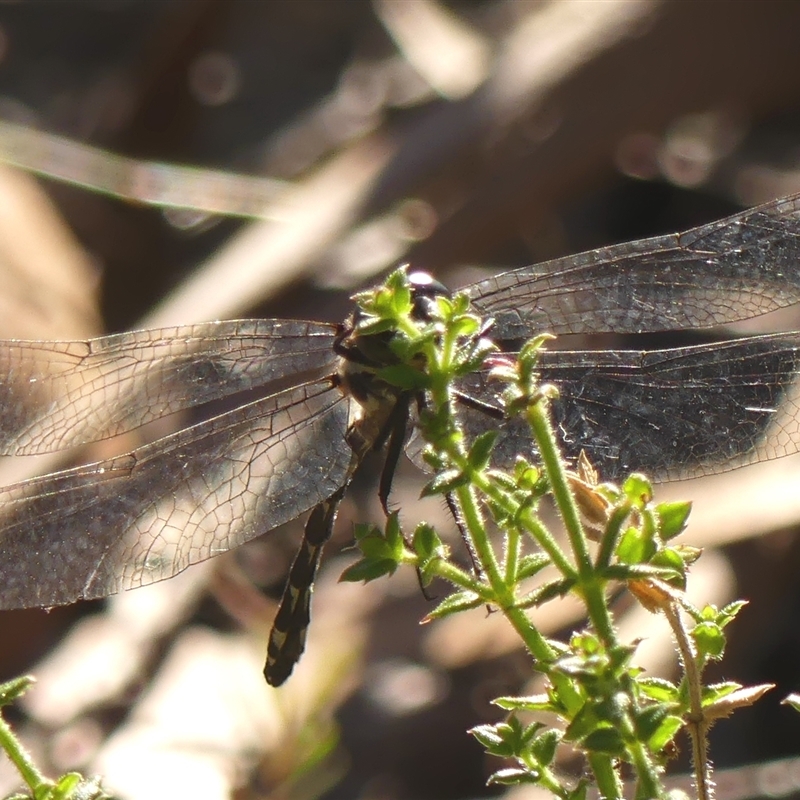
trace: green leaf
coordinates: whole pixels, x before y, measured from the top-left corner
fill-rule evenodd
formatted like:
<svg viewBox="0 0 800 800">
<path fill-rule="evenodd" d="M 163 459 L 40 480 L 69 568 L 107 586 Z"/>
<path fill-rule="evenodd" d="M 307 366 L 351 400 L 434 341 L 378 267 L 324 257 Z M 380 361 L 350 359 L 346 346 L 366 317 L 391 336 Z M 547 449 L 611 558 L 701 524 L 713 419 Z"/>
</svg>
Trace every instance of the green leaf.
<svg viewBox="0 0 800 800">
<path fill-rule="evenodd" d="M 685 573 L 685 563 L 680 553 L 675 548 L 669 547 L 663 547 L 657 551 L 650 561 L 651 565 L 669 568 L 680 575 Z"/>
<path fill-rule="evenodd" d="M 767 692 L 774 688 L 775 684 L 761 684 L 748 687 L 743 687 L 714 702 L 703 705 L 705 719 L 711 721 L 729 716 L 734 710 L 751 706 L 760 699 Z"/>
<path fill-rule="evenodd" d="M 573 717 L 566 729 L 564 733 L 565 741 L 580 742 L 591 733 L 596 730 L 601 723 L 601 721 L 595 713 L 590 703 L 586 702 Z"/>
<path fill-rule="evenodd" d="M 460 313 L 450 321 L 450 331 L 455 337 L 466 338 L 471 337 L 478 333 L 480 326 L 480 320 L 476 316 L 467 314 Z"/>
<path fill-rule="evenodd" d="M 518 487 L 517 482 L 510 476 L 506 473 L 500 470 L 490 469 L 486 473 L 491 481 L 505 492 L 515 492 Z"/>
<path fill-rule="evenodd" d="M 712 659 L 717 660 L 723 655 L 725 647 L 725 637 L 720 626 L 712 622 L 701 622 L 695 626 L 691 633 L 700 654 L 704 655 Z"/>
<path fill-rule="evenodd" d="M 615 757 L 624 757 L 626 749 L 621 735 L 617 729 L 609 727 L 601 727 L 593 731 L 581 741 L 582 748 L 591 752 L 600 753 Z"/>
<path fill-rule="evenodd" d="M 436 557 L 440 557 L 446 553 L 446 548 L 433 527 L 426 523 L 419 523 L 415 529 L 412 539 L 412 548 L 421 561 L 426 561 Z"/>
<path fill-rule="evenodd" d="M 550 668 L 553 670 L 576 679 L 585 686 L 591 683 L 597 684 L 597 679 L 601 677 L 607 664 L 604 659 L 597 657 L 588 657 L 584 654 L 580 654 L 557 659 Z"/>
<path fill-rule="evenodd" d="M 658 730 L 662 722 L 668 714 L 668 709 L 665 705 L 655 704 L 642 709 L 639 713 L 634 716 L 634 720 L 637 736 L 640 740 L 649 740 Z"/>
<path fill-rule="evenodd" d="M 390 559 L 397 562 L 401 560 L 396 553 L 391 541 L 383 536 L 379 538 L 376 536 L 370 536 L 369 538 L 361 540 L 358 544 L 358 548 L 365 559 Z"/>
<path fill-rule="evenodd" d="M 790 706 L 791 708 L 800 713 L 800 694 L 794 693 L 789 693 L 781 702 L 782 704 Z"/>
<path fill-rule="evenodd" d="M 391 549 L 387 542 L 384 538 L 370 537 L 359 542 L 359 549 L 366 560 L 388 559 L 392 559 Z"/>
<path fill-rule="evenodd" d="M 505 696 L 494 699 L 492 703 L 508 711 L 546 711 L 559 713 L 561 709 L 553 704 L 552 699 L 546 694 L 515 697 L 511 696 Z"/>
<path fill-rule="evenodd" d="M 623 493 L 635 507 L 642 508 L 652 500 L 653 491 L 651 483 L 646 476 L 638 473 L 632 473 L 625 481 L 622 486 Z"/>
<path fill-rule="evenodd" d="M 487 751 L 494 751 L 497 747 L 502 747 L 505 741 L 504 737 L 498 732 L 496 725 L 487 725 L 474 726 L 468 733 L 474 736 Z M 509 752 L 504 755 L 512 755 Z"/>
<path fill-rule="evenodd" d="M 83 780 L 82 776 L 78 773 L 67 773 L 59 778 L 58 782 L 49 791 L 49 797 L 53 800 L 67 800 L 76 796 L 76 790 L 78 790 Z"/>
<path fill-rule="evenodd" d="M 354 527 L 354 536 L 357 545 L 363 540 L 372 537 L 382 537 L 383 533 L 379 527 L 370 523 L 356 523 Z"/>
<path fill-rule="evenodd" d="M 412 540 L 412 547 L 417 557 L 417 567 L 423 587 L 428 586 L 438 574 L 438 565 L 449 557 L 449 549 L 441 540 L 433 527 L 425 523 L 420 523 L 415 530 Z"/>
<path fill-rule="evenodd" d="M 538 606 L 556 598 L 564 597 L 572 589 L 575 584 L 575 579 L 569 578 L 558 579 L 545 583 L 522 598 L 517 604 L 519 608 L 528 608 L 534 606 Z"/>
<path fill-rule="evenodd" d="M 419 409 L 418 425 L 420 433 L 430 448 L 431 439 L 441 438 L 442 434 L 447 435 L 448 430 L 452 430 L 452 417 L 450 411 L 444 403 L 436 408 L 424 407 Z"/>
<path fill-rule="evenodd" d="M 449 301 L 454 313 L 458 315 L 468 313 L 471 303 L 469 296 L 466 292 L 460 291 L 450 297 Z M 445 300 L 449 298 L 441 298 Z"/>
<path fill-rule="evenodd" d="M 385 539 L 392 555 L 399 560 L 402 558 L 405 544 L 402 533 L 399 520 L 399 512 L 395 511 L 387 516 L 385 531 Z"/>
<path fill-rule="evenodd" d="M 636 683 L 642 693 L 650 699 L 665 703 L 677 703 L 679 698 L 678 692 L 678 688 L 674 683 L 662 678 L 647 676 L 641 676 L 637 678 Z"/>
<path fill-rule="evenodd" d="M 35 678 L 31 676 L 21 676 L 12 679 L 0 685 L 0 707 L 7 705 L 12 703 L 25 693 L 35 682 Z"/>
<path fill-rule="evenodd" d="M 655 511 L 659 521 L 659 533 L 663 541 L 667 541 L 681 533 L 686 527 L 688 518 L 692 508 L 692 503 L 688 501 L 675 501 L 656 504 Z"/>
<path fill-rule="evenodd" d="M 526 371 L 534 371 L 538 362 L 539 354 L 546 346 L 547 342 L 554 340 L 556 338 L 551 334 L 544 333 L 536 336 L 525 343 L 518 355 L 518 359 L 520 363 L 524 367 Z"/>
<path fill-rule="evenodd" d="M 384 576 L 393 574 L 396 570 L 398 565 L 396 561 L 388 559 L 362 559 L 345 569 L 339 579 L 340 582 L 368 582 Z"/>
<path fill-rule="evenodd" d="M 548 729 L 543 731 L 537 735 L 531 743 L 530 749 L 540 765 L 549 766 L 555 757 L 557 747 L 561 739 L 561 734 L 558 730 L 552 729 Z"/>
<path fill-rule="evenodd" d="M 364 561 L 392 561 L 396 565 L 402 562 L 405 556 L 405 545 L 400 528 L 397 514 L 393 513 L 387 520 L 385 532 L 372 525 L 357 525 L 355 531 L 356 543 Z"/>
<path fill-rule="evenodd" d="M 646 540 L 655 542 L 656 538 L 658 524 L 656 516 L 650 504 L 647 504 L 640 512 L 641 519 L 640 526 L 643 535 Z"/>
<path fill-rule="evenodd" d="M 487 780 L 487 785 L 508 785 L 535 784 L 539 782 L 541 778 L 540 773 L 534 770 L 526 770 L 519 768 L 508 768 L 495 771 Z"/>
<path fill-rule="evenodd" d="M 719 625 L 724 628 L 732 621 L 735 619 L 738 614 L 749 602 L 745 600 L 738 600 L 724 606 L 718 615 L 716 620 Z"/>
<path fill-rule="evenodd" d="M 615 672 L 622 670 L 628 670 L 637 648 L 636 644 L 627 643 L 614 645 L 608 650 L 608 660 L 610 669 Z"/>
<path fill-rule="evenodd" d="M 708 621 L 716 623 L 719 615 L 719 610 L 714 604 L 707 604 L 701 609 L 695 611 L 691 616 L 698 622 Z"/>
<path fill-rule="evenodd" d="M 732 681 L 727 681 L 703 687 L 702 694 L 702 704 L 705 706 L 714 703 L 727 696 L 741 689 L 742 685 Z"/>
<path fill-rule="evenodd" d="M 384 364 L 376 373 L 378 377 L 392 383 L 394 378 L 401 385 L 406 382 L 412 384 L 407 388 L 414 388 L 417 382 L 422 382 L 421 389 L 429 384 L 428 374 L 419 368 L 424 361 L 424 353 L 436 337 L 433 331 L 423 330 L 417 335 L 409 335 L 392 329 L 388 347 L 390 353 L 408 373 L 405 378 L 402 369 L 396 372 L 392 372 L 393 365 L 390 360 L 389 353 L 378 351 L 372 356 L 374 360 Z M 423 377 L 414 379 L 414 372 Z M 389 370 L 385 375 L 383 369 Z M 370 356 L 370 350 L 365 354 Z"/>
<path fill-rule="evenodd" d="M 515 756 L 522 752 L 525 742 L 526 735 L 530 736 L 535 735 L 536 731 L 543 727 L 541 723 L 534 723 L 525 730 L 517 717 L 512 716 L 508 721 L 497 723 L 493 725 L 481 725 L 471 729 L 470 733 L 478 739 L 488 753 L 502 757 L 510 757 Z"/>
<path fill-rule="evenodd" d="M 685 566 L 689 567 L 696 562 L 703 553 L 703 549 L 683 544 L 676 544 L 670 548 L 679 554 Z"/>
<path fill-rule="evenodd" d="M 469 477 L 459 470 L 451 469 L 436 474 L 433 479 L 426 484 L 421 493 L 421 497 L 427 497 L 454 492 L 456 489 L 469 483 Z"/>
<path fill-rule="evenodd" d="M 616 552 L 617 557 L 621 562 L 629 564 L 638 564 L 648 561 L 654 554 L 656 550 L 656 544 L 650 539 L 645 537 L 643 533 L 637 528 L 633 527 L 629 527 L 622 535 L 617 545 Z"/>
<path fill-rule="evenodd" d="M 604 650 L 603 646 L 597 636 L 586 630 L 574 632 L 570 639 L 570 646 L 573 652 L 577 655 L 587 655 L 602 654 Z"/>
<path fill-rule="evenodd" d="M 525 750 L 532 752 L 531 747 L 538 737 L 544 733 L 546 726 L 541 722 L 532 722 L 522 728 L 522 733 L 519 751 L 521 753 Z M 511 718 L 515 720 L 519 718 L 515 716 Z"/>
<path fill-rule="evenodd" d="M 667 714 L 660 722 L 647 741 L 648 746 L 652 752 L 659 753 L 671 742 L 684 725 L 683 720 L 677 715 Z"/>
<path fill-rule="evenodd" d="M 394 332 L 396 328 L 396 322 L 392 319 L 381 317 L 363 317 L 358 323 L 358 336 L 374 336 L 383 333 L 390 332 Z"/>
<path fill-rule="evenodd" d="M 488 466 L 491 456 L 492 450 L 500 432 L 495 430 L 490 430 L 476 437 L 468 452 L 468 461 L 472 468 L 476 472 L 481 472 Z"/>
<path fill-rule="evenodd" d="M 111 796 L 104 791 L 99 778 L 95 777 L 87 779 L 74 771 L 61 776 L 56 783 L 48 782 L 39 784 L 34 790 L 33 795 L 36 800 L 111 800 Z M 21 800 L 29 795 L 13 795 Z"/>
<path fill-rule="evenodd" d="M 473 592 L 464 590 L 450 595 L 441 602 L 430 612 L 426 616 L 426 620 L 440 618 L 459 612 L 476 608 L 484 604 L 485 600 Z"/>
<path fill-rule="evenodd" d="M 487 360 L 492 354 L 498 350 L 498 346 L 488 339 L 480 339 L 470 348 L 458 353 L 453 365 L 454 371 L 454 377 L 461 377 L 478 371 L 483 368 Z"/>
<path fill-rule="evenodd" d="M 682 589 L 686 589 L 686 566 L 684 561 L 680 554 L 674 548 L 666 547 L 658 551 L 653 557 L 650 562 L 651 565 L 661 567 L 672 573 L 672 575 L 666 574 L 662 576 L 662 580 L 664 580 L 674 587 Z"/>
<path fill-rule="evenodd" d="M 374 303 L 376 308 L 385 312 L 393 312 L 397 315 L 408 314 L 412 309 L 412 290 L 406 269 L 401 267 L 389 275 L 383 285 L 374 294 Z"/>
<path fill-rule="evenodd" d="M 517 456 L 514 468 L 514 478 L 519 488 L 530 491 L 534 489 L 542 478 L 543 474 L 541 470 L 521 456 Z"/>
<path fill-rule="evenodd" d="M 612 564 L 602 570 L 603 578 L 624 582 L 634 580 L 657 579 L 673 585 L 679 583 L 683 578 L 682 574 L 675 572 L 673 569 L 644 563 L 645 564 Z"/>
<path fill-rule="evenodd" d="M 433 473 L 438 473 L 442 471 L 446 468 L 446 457 L 436 448 L 438 447 L 427 442 L 422 454 L 423 460 Z M 441 440 L 437 440 L 439 443 Z"/>
<path fill-rule="evenodd" d="M 536 554 L 529 554 L 522 557 L 519 562 L 516 579 L 520 581 L 530 578 L 552 563 L 550 557 L 542 553 Z"/>
</svg>

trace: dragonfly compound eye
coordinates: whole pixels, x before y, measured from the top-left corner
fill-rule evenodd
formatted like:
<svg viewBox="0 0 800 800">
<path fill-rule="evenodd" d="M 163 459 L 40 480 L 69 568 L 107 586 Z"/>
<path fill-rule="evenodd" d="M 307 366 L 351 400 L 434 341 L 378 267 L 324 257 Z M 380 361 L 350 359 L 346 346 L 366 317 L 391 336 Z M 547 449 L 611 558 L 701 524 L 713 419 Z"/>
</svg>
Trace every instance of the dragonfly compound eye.
<svg viewBox="0 0 800 800">
<path fill-rule="evenodd" d="M 416 271 L 409 274 L 408 279 L 412 290 L 414 301 L 414 314 L 417 319 L 425 321 L 430 319 L 432 311 L 432 304 L 436 297 L 448 297 L 452 294 L 446 286 L 434 278 L 429 273 L 422 271 Z"/>
</svg>

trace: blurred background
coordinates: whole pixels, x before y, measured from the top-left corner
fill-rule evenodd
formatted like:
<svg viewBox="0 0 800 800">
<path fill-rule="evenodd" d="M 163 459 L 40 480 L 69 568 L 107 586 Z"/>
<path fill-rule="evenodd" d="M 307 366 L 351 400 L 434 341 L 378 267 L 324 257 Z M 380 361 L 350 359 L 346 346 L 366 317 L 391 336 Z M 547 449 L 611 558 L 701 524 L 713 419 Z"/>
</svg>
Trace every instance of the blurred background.
<svg viewBox="0 0 800 800">
<path fill-rule="evenodd" d="M 681 2 L 666 0 L 66 0 L 0 3 L 0 337 L 77 338 L 144 326 L 255 316 L 342 320 L 351 294 L 406 259 L 455 288 L 486 274 L 615 242 L 680 230 L 800 189 L 800 4 L 787 0 Z M 500 716 L 489 701 L 497 695 L 528 690 L 529 664 L 499 620 L 480 612 L 420 630 L 417 622 L 430 608 L 412 573 L 363 588 L 337 585 L 354 522 L 380 518 L 373 487 L 365 478 L 344 506 L 317 593 L 309 651 L 293 678 L 277 693 L 262 685 L 264 641 L 302 523 L 157 585 L 105 603 L 0 614 L 0 679 L 32 670 L 40 684 L 9 716 L 47 770 L 99 772 L 121 797 L 459 798 L 489 796 L 484 780 L 496 767 L 464 731 Z M 708 548 L 692 580 L 698 603 L 748 598 L 717 679 L 779 684 L 773 696 L 714 728 L 711 753 L 718 768 L 740 768 L 720 778 L 719 798 L 792 796 L 800 786 L 800 767 L 788 760 L 800 747 L 800 721 L 777 702 L 800 685 L 799 566 L 800 472 L 790 458 L 664 491 L 696 501 L 688 542 Z M 649 669 L 669 676 L 676 667 L 671 645 L 647 614 L 632 607 L 622 616 Z M 415 506 L 422 478 L 406 465 L 392 502 Z M 561 605 L 541 617 L 551 633 L 577 623 L 575 609 Z M 59 464 L 0 463 L 4 482 Z M 15 786 L 8 764 L 0 760 L 0 792 Z M 418 512 L 448 525 L 435 502 Z M 791 310 L 785 327 L 800 328 Z M 687 769 L 684 751 L 674 770 Z"/>
</svg>

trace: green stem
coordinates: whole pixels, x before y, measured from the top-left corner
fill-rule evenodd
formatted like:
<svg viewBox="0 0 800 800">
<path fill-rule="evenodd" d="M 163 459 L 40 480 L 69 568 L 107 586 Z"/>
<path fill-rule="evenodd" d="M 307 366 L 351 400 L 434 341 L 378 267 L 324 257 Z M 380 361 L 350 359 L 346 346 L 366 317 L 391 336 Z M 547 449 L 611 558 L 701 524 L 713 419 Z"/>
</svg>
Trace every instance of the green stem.
<svg viewBox="0 0 800 800">
<path fill-rule="evenodd" d="M 665 797 L 665 791 L 658 772 L 644 744 L 637 739 L 633 738 L 628 745 L 628 751 L 632 759 L 637 778 L 637 796 L 649 800 L 659 799 Z"/>
<path fill-rule="evenodd" d="M 451 583 L 458 588 L 473 592 L 487 602 L 492 602 L 493 598 L 481 580 L 471 575 L 450 562 L 443 559 L 437 561 L 433 568 L 434 571 L 437 576 Z M 409 559 L 410 564 L 416 562 L 416 555 Z"/>
<path fill-rule="evenodd" d="M 576 561 L 579 578 L 583 580 L 591 580 L 594 573 L 589 550 L 588 539 L 585 535 L 573 494 L 568 484 L 565 467 L 559 452 L 554 432 L 550 422 L 548 405 L 545 398 L 541 398 L 529 406 L 527 415 L 556 503 L 565 526 Z"/>
<path fill-rule="evenodd" d="M 471 463 L 459 424 L 453 412 L 451 389 L 457 354 L 458 336 L 453 330 L 446 328 L 437 345 L 433 338 L 424 348 L 428 372 L 431 407 L 435 416 L 445 411 L 444 432 L 432 444 L 448 467 L 461 473 L 467 481 L 452 492 L 462 514 L 466 534 L 471 541 L 478 567 L 484 578 L 484 591 L 476 590 L 479 596 L 488 598 L 501 609 L 538 663 L 538 668 L 550 678 L 554 692 L 566 710 L 565 719 L 572 719 L 584 704 L 585 698 L 579 686 L 567 675 L 548 668 L 558 654 L 517 603 L 517 577 L 520 553 L 520 529 L 528 531 L 564 577 L 574 581 L 585 602 L 591 623 L 605 647 L 610 650 L 618 646 L 605 594 L 606 582 L 600 575 L 600 567 L 609 565 L 626 513 L 612 520 L 600 548 L 595 566 L 550 418 L 545 395 L 528 406 L 527 416 L 560 515 L 566 530 L 572 554 L 566 553 L 534 513 L 489 472 Z M 657 770 L 645 745 L 637 739 L 631 719 L 627 716 L 621 721 L 623 738 L 628 744 L 628 753 L 638 774 L 638 791 L 642 797 L 661 798 L 663 794 Z M 490 540 L 478 499 L 479 492 L 511 519 L 511 529 L 506 529 L 505 560 L 502 569 Z M 622 790 L 614 759 L 604 754 L 589 753 L 588 758 L 602 796 L 611 800 L 622 800 Z M 463 572 L 454 568 L 451 577 L 456 585 L 475 590 L 474 585 Z M 414 324 L 409 321 L 409 334 Z"/>
<path fill-rule="evenodd" d="M 458 503 L 460 507 L 478 559 L 481 567 L 484 571 L 487 579 L 497 597 L 496 601 L 501 607 L 513 604 L 514 597 L 502 575 L 494 550 L 491 545 L 472 485 L 457 487 L 455 494 Z"/>
<path fill-rule="evenodd" d="M 580 586 L 591 622 L 606 647 L 612 649 L 618 644 L 604 590 L 605 582 L 599 578 L 590 555 L 588 540 L 582 525 L 575 499 L 567 478 L 566 470 L 551 423 L 546 398 L 542 398 L 529 406 L 527 415 L 555 500 L 568 535 L 577 566 Z M 628 749 L 636 770 L 642 797 L 658 798 L 663 796 L 663 790 L 657 770 L 645 747 L 634 734 L 633 728 L 628 721 L 625 739 L 629 742 Z M 597 781 L 601 796 L 608 798 L 621 797 L 621 786 L 611 758 L 594 753 L 590 758 L 590 764 Z M 598 564 L 609 563 L 614 543 L 625 517 L 615 520 L 617 534 L 605 536 L 605 548 L 601 547 Z"/>
<path fill-rule="evenodd" d="M 709 800 L 713 795 L 713 781 L 710 761 L 708 755 L 708 742 L 707 738 L 709 725 L 705 718 L 702 706 L 702 681 L 694 649 L 681 617 L 679 607 L 674 603 L 668 603 L 664 608 L 664 612 L 674 634 L 684 669 L 689 694 L 690 712 L 687 716 L 687 726 L 692 744 L 692 761 L 698 800 Z"/>
<path fill-rule="evenodd" d="M 523 510 L 520 516 L 520 523 L 531 535 L 561 573 L 564 578 L 571 579 L 578 579 L 578 574 L 575 569 L 554 538 L 540 520 L 530 510 Z"/>
<path fill-rule="evenodd" d="M 51 785 L 50 781 L 37 769 L 31 757 L 23 747 L 4 719 L 0 715 L 0 747 L 7 755 L 33 794 L 44 785 Z"/>
<path fill-rule="evenodd" d="M 497 604 L 523 641 L 527 649 L 542 666 L 548 664 L 556 655 L 545 638 L 531 622 L 526 613 L 516 605 L 516 598 L 514 592 L 501 573 L 471 486 L 458 487 L 455 494 L 459 504 L 481 568 L 483 569 L 494 596 L 493 602 Z M 554 674 L 552 678 L 553 682 L 566 706 L 576 708 L 581 702 L 580 695 L 564 675 Z"/>
<path fill-rule="evenodd" d="M 519 529 L 512 525 L 507 528 L 505 540 L 506 540 L 506 549 L 504 563 L 504 579 L 507 584 L 515 584 L 517 580 L 521 550 L 521 537 Z"/>
<path fill-rule="evenodd" d="M 540 664 L 546 664 L 554 658 L 556 654 L 535 626 L 531 624 L 529 619 L 523 610 L 513 607 L 501 609 L 504 615 L 509 621 L 523 641 L 527 649 Z"/>
<path fill-rule="evenodd" d="M 430 345 L 426 351 L 432 406 L 435 411 L 444 407 L 451 409 L 452 364 L 457 343 L 449 330 L 445 335 L 440 348 Z M 576 573 L 574 568 L 555 540 L 540 521 L 532 513 L 523 510 L 520 521 L 531 533 L 539 545 L 566 578 L 574 578 Z M 521 513 L 520 505 L 483 473 L 474 472 L 469 476 L 472 484 L 511 517 L 515 518 Z M 446 437 L 434 443 L 447 457 L 457 469 L 464 470 L 468 467 L 468 461 L 459 435 Z M 416 335 L 415 323 L 406 319 L 402 327 L 408 335 Z M 458 423 L 451 411 L 448 415 L 450 428 L 454 433 L 459 434 Z"/>
<path fill-rule="evenodd" d="M 557 776 L 554 772 L 548 769 L 544 768 L 539 764 L 534 765 L 530 763 L 526 763 L 526 767 L 531 770 L 535 769 L 539 774 L 538 786 L 550 793 L 556 798 L 568 798 L 570 795 L 570 790 Z"/>
<path fill-rule="evenodd" d="M 529 532 L 565 578 L 574 579 L 578 577 L 575 569 L 554 538 L 532 511 L 524 508 L 510 496 L 508 492 L 483 473 L 474 472 L 469 475 L 471 484 L 476 488 L 512 519 L 518 519 L 520 525 Z M 448 458 L 457 469 L 465 469 L 469 466 L 466 457 L 462 454 L 449 448 L 444 448 Z"/>
<path fill-rule="evenodd" d="M 566 475 L 566 468 L 562 459 L 550 418 L 547 399 L 543 397 L 528 406 L 527 415 L 559 512 L 565 527 L 576 562 L 580 587 L 586 603 L 590 621 L 607 648 L 616 646 L 616 639 L 604 591 L 604 582 L 598 578 L 590 554 L 588 540 L 582 525 L 576 503 Z"/>
<path fill-rule="evenodd" d="M 609 565 L 619 539 L 622 529 L 630 513 L 630 508 L 628 504 L 614 510 L 600 538 L 600 545 L 595 562 L 597 571 L 601 571 Z"/>
<path fill-rule="evenodd" d="M 623 800 L 622 785 L 616 770 L 614 768 L 613 760 L 608 756 L 595 753 L 589 753 L 588 758 L 589 764 L 596 781 L 599 796 L 605 800 Z"/>
</svg>

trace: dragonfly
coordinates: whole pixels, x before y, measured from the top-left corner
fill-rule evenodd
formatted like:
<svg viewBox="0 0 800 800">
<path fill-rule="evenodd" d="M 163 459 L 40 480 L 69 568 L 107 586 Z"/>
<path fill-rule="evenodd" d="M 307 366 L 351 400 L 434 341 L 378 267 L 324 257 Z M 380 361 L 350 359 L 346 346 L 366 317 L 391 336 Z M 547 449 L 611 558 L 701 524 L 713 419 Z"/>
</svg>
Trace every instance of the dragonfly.
<svg viewBox="0 0 800 800">
<path fill-rule="evenodd" d="M 0 489 L 0 608 L 46 607 L 101 597 L 171 577 L 193 564 L 228 550 L 310 512 L 303 537 L 269 641 L 266 677 L 274 686 L 286 679 L 303 649 L 310 608 L 310 586 L 349 479 L 369 449 L 401 447 L 392 431 L 405 427 L 411 398 L 373 385 L 370 376 L 380 363 L 357 336 L 352 319 L 340 325 L 294 320 L 237 320 L 120 333 L 83 341 L 0 341 L 0 454 L 21 456 L 65 450 L 137 429 L 171 414 L 230 403 L 233 407 L 115 457 L 45 475 Z M 800 368 L 800 331 L 724 338 L 707 344 L 661 349 L 544 350 L 540 362 L 540 379 L 560 388 L 554 412 L 568 458 L 585 452 L 604 480 L 614 480 L 635 469 L 667 481 L 711 474 L 800 451 L 800 413 L 793 392 Z M 535 334 L 643 333 L 718 328 L 800 302 L 800 195 L 768 203 L 686 232 L 620 244 L 509 271 L 465 287 L 475 311 L 491 320 L 490 335 L 507 353 Z M 520 423 L 482 414 L 478 408 L 495 404 L 497 388 L 484 371 L 467 378 L 459 393 L 473 400 L 462 412 L 467 432 L 498 428 L 497 462 L 533 447 Z"/>
</svg>

